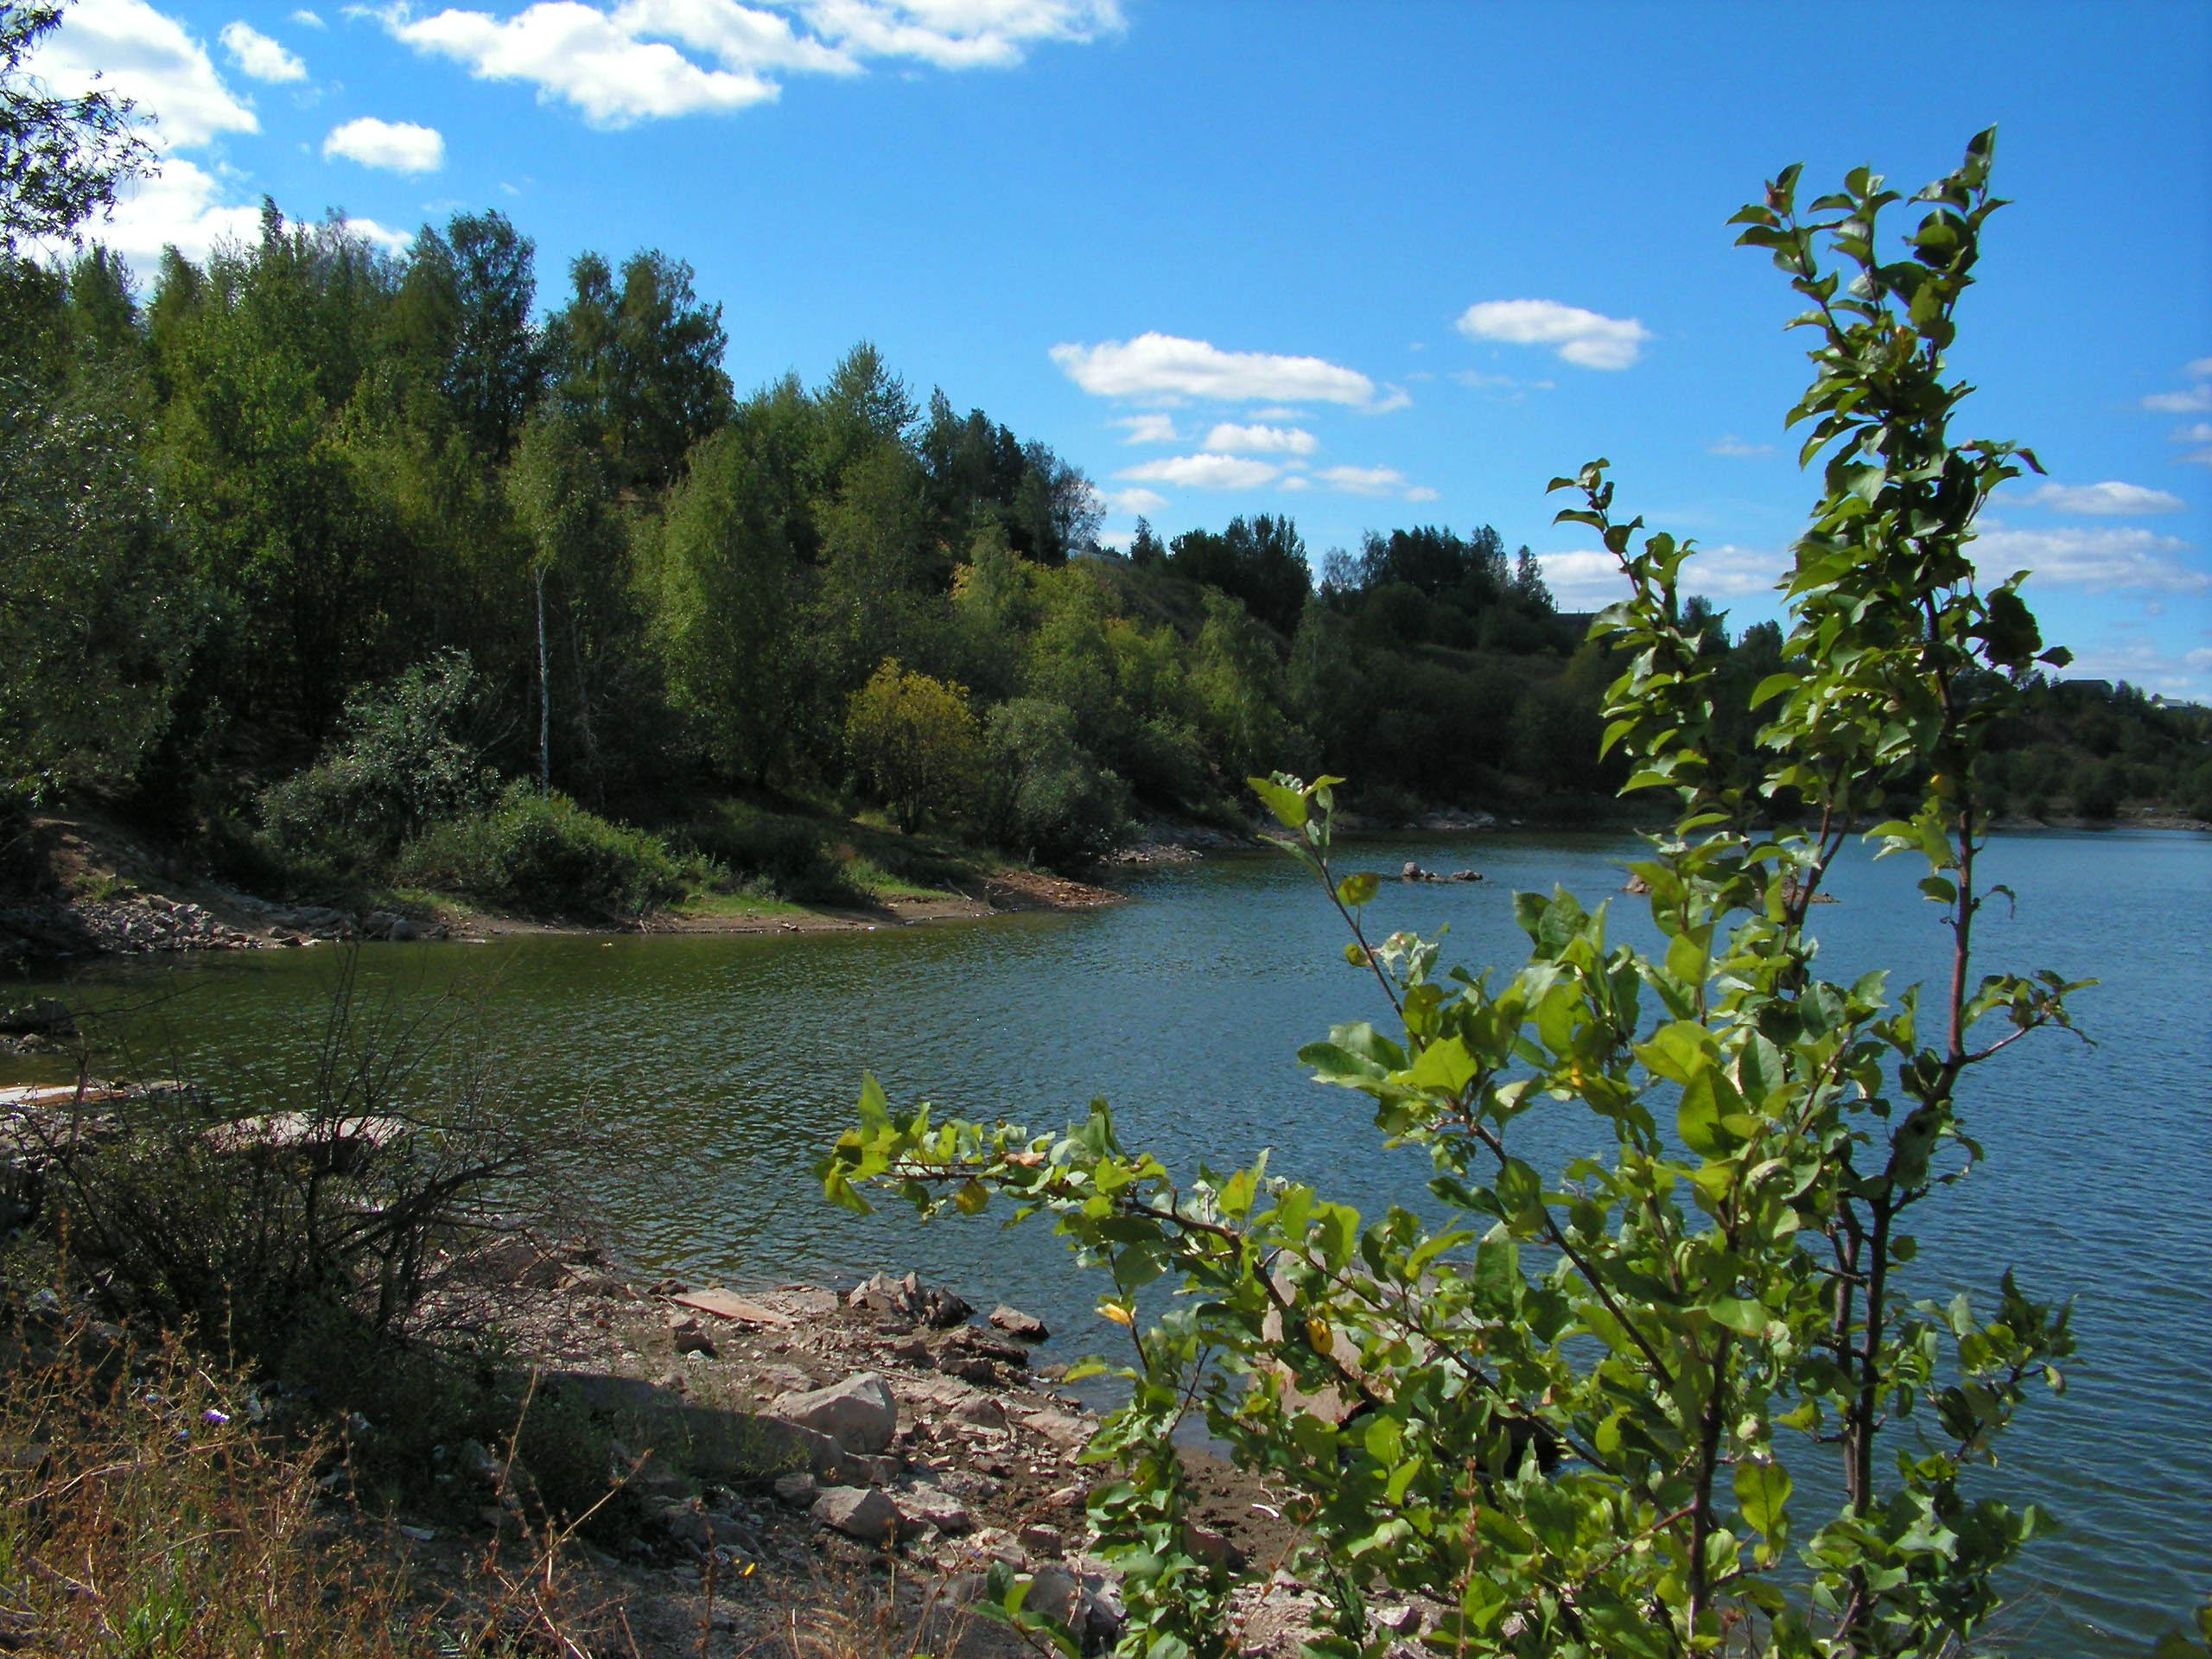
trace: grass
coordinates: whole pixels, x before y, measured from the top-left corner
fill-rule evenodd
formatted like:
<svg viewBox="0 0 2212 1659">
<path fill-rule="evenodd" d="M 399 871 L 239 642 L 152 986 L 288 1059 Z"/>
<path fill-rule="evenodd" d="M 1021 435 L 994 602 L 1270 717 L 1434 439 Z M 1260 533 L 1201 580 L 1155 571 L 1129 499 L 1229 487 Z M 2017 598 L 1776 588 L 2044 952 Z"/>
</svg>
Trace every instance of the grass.
<svg viewBox="0 0 2212 1659">
<path fill-rule="evenodd" d="M 469 1601 L 429 1595 L 411 1580 L 396 1534 L 334 1496 L 322 1471 L 337 1462 L 329 1441 L 283 1435 L 257 1423 L 263 1403 L 244 1379 L 212 1369 L 175 1341 L 133 1354 L 100 1328 L 17 1310 L 0 1383 L 0 1645 L 15 1651 L 97 1659 L 432 1659 L 432 1656 L 585 1653 L 576 1617 L 564 1605 L 557 1558 L 566 1535 L 527 1540 L 504 1566 L 492 1551 Z"/>
</svg>

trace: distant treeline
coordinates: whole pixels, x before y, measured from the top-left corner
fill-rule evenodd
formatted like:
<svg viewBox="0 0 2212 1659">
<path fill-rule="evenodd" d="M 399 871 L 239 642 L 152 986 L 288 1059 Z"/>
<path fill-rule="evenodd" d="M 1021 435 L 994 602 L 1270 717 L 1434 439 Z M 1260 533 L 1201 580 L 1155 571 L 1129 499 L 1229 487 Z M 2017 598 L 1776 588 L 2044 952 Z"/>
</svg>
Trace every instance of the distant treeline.
<svg viewBox="0 0 2212 1659">
<path fill-rule="evenodd" d="M 113 255 L 0 265 L 0 791 L 16 804 L 87 792 L 208 847 L 321 843 L 371 860 L 518 783 L 651 827 L 682 823 L 730 791 L 882 804 L 905 825 L 931 822 L 1046 857 L 1075 857 L 1109 841 L 1132 811 L 1219 812 L 1248 772 L 1278 767 L 1343 772 L 1383 817 L 1428 802 L 1521 808 L 1602 796 L 1618 781 L 1597 756 L 1603 657 L 1556 608 L 1527 549 L 1510 558 L 1493 530 L 1397 529 L 1311 562 L 1293 522 L 1264 515 L 1161 542 L 1142 524 L 1126 558 L 1098 550 L 1099 499 L 1077 467 L 938 391 L 923 405 L 865 342 L 813 388 L 788 375 L 740 398 L 724 371 L 721 308 L 698 301 L 688 265 L 658 252 L 576 258 L 557 305 L 538 307 L 533 245 L 499 213 L 459 215 L 393 259 L 334 224 L 288 223 L 269 206 L 257 239 L 192 263 L 171 250 L 143 296 Z M 2069 693 L 2003 781 L 2024 807 L 2209 795 L 2202 720 L 2120 693 Z M 1756 664 L 1780 646 L 1757 629 L 1731 644 L 1715 624 L 1715 645 Z"/>
</svg>

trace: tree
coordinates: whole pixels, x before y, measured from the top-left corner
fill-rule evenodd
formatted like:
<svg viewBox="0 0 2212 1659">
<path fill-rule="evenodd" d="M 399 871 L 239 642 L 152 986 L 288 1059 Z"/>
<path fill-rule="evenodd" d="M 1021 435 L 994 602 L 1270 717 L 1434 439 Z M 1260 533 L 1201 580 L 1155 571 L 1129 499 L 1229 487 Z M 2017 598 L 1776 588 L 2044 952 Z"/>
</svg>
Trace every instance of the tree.
<svg viewBox="0 0 2212 1659">
<path fill-rule="evenodd" d="M 1428 1154 L 1441 1226 L 1400 1208 L 1372 1221 L 1256 1164 L 1184 1179 L 1121 1145 L 1104 1103 L 1061 1136 L 893 1111 L 874 1084 L 821 1173 L 833 1198 L 861 1205 L 861 1182 L 898 1186 L 925 1211 L 982 1212 L 1001 1191 L 1111 1275 L 1103 1312 L 1136 1334 L 1141 1288 L 1170 1276 L 1186 1294 L 1136 1342 L 1129 1403 L 1106 1421 L 1089 1454 L 1120 1469 L 1090 1500 L 1103 1554 L 1128 1567 L 1126 1654 L 1227 1654 L 1227 1569 L 1190 1551 L 1177 1432 L 1194 1405 L 1239 1460 L 1287 1490 L 1325 1599 L 1313 1653 L 1371 1655 L 1369 1597 L 1419 1592 L 1444 1606 L 1431 1642 L 1464 1655 L 1932 1659 L 1966 1648 L 1998 1603 L 1993 1578 L 2046 1522 L 1973 1490 L 1995 1438 L 2072 1347 L 2066 1315 L 2003 1278 L 1988 1318 L 1968 1298 L 1916 1303 L 1899 1287 L 1910 1214 L 1945 1195 L 1984 1155 L 1961 1119 L 1960 1080 L 2036 1032 L 2069 1026 L 2070 985 L 2054 975 L 1971 974 L 1986 815 L 1971 766 L 1992 723 L 2019 708 L 2044 648 L 2014 575 L 1983 588 L 1965 551 L 1988 493 L 2035 462 L 2014 444 L 1952 441 L 1946 356 L 1990 212 L 1988 133 L 1933 186 L 1904 257 L 1881 259 L 1878 216 L 1899 198 L 1864 168 L 1801 215 L 1790 168 L 1738 219 L 1811 303 L 1815 381 L 1801 404 L 1825 486 L 1789 578 L 1789 664 L 1753 694 L 1772 711 L 1757 752 L 1708 745 L 1723 667 L 1680 603 L 1691 545 L 1616 519 L 1604 461 L 1560 480 L 1633 590 L 1593 626 L 1628 661 L 1606 694 L 1607 736 L 1636 766 L 1626 787 L 1669 791 L 1681 816 L 1637 865 L 1664 949 L 1643 954 L 1566 893 L 1516 897 L 1530 955 L 1518 972 L 1439 974 L 1439 943 L 1363 930 L 1377 878 L 1333 868 L 1333 779 L 1252 780 L 1351 931 L 1346 959 L 1373 976 L 1385 1027 L 1348 1022 L 1300 1052 L 1319 1081 L 1370 1096 L 1381 1135 Z M 1808 910 L 1848 839 L 1897 793 L 1911 804 L 1865 833 L 1915 864 L 1952 938 L 1945 982 L 1891 1000 L 1879 972 L 1842 986 L 1818 977 Z M 1547 1175 L 1520 1155 L 1529 1116 L 1581 1113 L 1592 1154 Z M 1792 1465 L 1839 1464 L 1841 1512 L 1804 1518 Z M 1812 806 L 1809 830 L 1759 829 L 1765 803 L 1789 789 Z M 1001 1573 L 997 1605 L 1020 1620 L 1020 1590 Z"/>
<path fill-rule="evenodd" d="M 963 805 L 977 779 L 981 733 L 963 687 L 902 669 L 896 660 L 887 658 L 870 679 L 850 700 L 845 728 L 848 750 L 904 834 L 913 834 L 930 814 L 949 817 Z"/>
<path fill-rule="evenodd" d="M 41 37 L 60 25 L 62 5 L 0 4 L 0 253 L 12 253 L 19 243 L 71 237 L 88 218 L 111 211 L 120 183 L 153 170 L 156 155 L 134 123 L 132 102 L 99 87 L 73 98 L 56 95 L 24 67 Z"/>
<path fill-rule="evenodd" d="M 1243 602 L 1253 616 L 1287 637 L 1294 630 L 1312 582 L 1304 545 L 1292 518 L 1260 514 L 1249 520 L 1236 517 L 1221 533 L 1196 530 L 1174 537 L 1166 565 L 1170 574 L 1211 587 Z"/>
</svg>

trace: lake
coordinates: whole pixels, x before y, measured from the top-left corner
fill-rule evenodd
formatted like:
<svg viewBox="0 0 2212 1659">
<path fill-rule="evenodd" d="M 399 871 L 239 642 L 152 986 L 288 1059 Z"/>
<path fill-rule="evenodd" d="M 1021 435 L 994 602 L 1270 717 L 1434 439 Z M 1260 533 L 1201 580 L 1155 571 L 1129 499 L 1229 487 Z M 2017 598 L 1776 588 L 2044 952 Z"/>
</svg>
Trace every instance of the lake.
<svg viewBox="0 0 2212 1659">
<path fill-rule="evenodd" d="M 1294 1055 L 1336 1020 L 1386 1015 L 1374 985 L 1343 963 L 1341 927 L 1306 875 L 1285 858 L 1258 854 L 1131 874 L 1134 903 L 1098 912 L 801 937 L 524 938 L 480 947 L 367 946 L 369 983 L 411 996 L 450 985 L 480 993 L 491 1046 L 518 1109 L 549 1127 L 593 1119 L 620 1148 L 590 1172 L 588 1201 L 639 1265 L 740 1282 L 836 1281 L 911 1266 L 985 1303 L 1002 1298 L 1046 1317 L 1065 1357 L 1114 1335 L 1090 1313 L 1096 1294 L 1045 1230 L 844 1216 L 821 1203 L 809 1166 L 847 1122 L 864 1068 L 898 1100 L 1057 1126 L 1104 1096 L 1128 1141 L 1180 1167 L 1232 1166 L 1272 1147 L 1274 1166 L 1368 1211 L 1420 1198 L 1425 1160 L 1380 1151 L 1361 1096 L 1312 1085 Z M 1979 969 L 2047 968 L 2103 982 L 2076 1002 L 2090 1045 L 2045 1033 L 1973 1075 L 1963 1113 L 1989 1158 L 1960 1188 L 1928 1205 L 1917 1229 L 1929 1291 L 1969 1287 L 1987 1301 L 2008 1264 L 2031 1295 L 2078 1294 L 2070 1393 L 2034 1400 L 2005 1447 L 2001 1486 L 2055 1509 L 2065 1530 L 2033 1548 L 2003 1630 L 2015 1653 L 2134 1657 L 2212 1584 L 2212 1447 L 2202 1407 L 2212 1357 L 2212 836 L 2120 831 L 2000 836 L 1983 868 L 2019 894 L 2016 911 L 1996 899 L 1978 923 Z M 136 1028 L 148 1068 L 195 1076 L 243 1100 L 281 1096 L 313 1058 L 335 953 L 309 950 L 220 955 L 182 968 L 108 962 L 87 968 L 66 995 L 156 1001 Z M 1445 960 L 1510 967 L 1523 957 L 1510 894 L 1560 883 L 1591 902 L 1618 892 L 1630 838 L 1516 834 L 1370 842 L 1346 850 L 1344 868 L 1481 868 L 1481 886 L 1385 886 L 1373 929 L 1450 927 Z M 1948 940 L 1901 858 L 1880 864 L 1853 853 L 1829 884 L 1841 902 L 1814 912 L 1828 978 L 1890 964 L 1893 986 L 1938 972 Z M 1581 1120 L 1538 1112 L 1520 1149 L 1542 1169 L 1589 1146 Z M 1642 901 L 1616 897 L 1616 936 L 1649 939 Z M 52 1075 L 32 1063 L 0 1062 L 0 1082 Z"/>
</svg>

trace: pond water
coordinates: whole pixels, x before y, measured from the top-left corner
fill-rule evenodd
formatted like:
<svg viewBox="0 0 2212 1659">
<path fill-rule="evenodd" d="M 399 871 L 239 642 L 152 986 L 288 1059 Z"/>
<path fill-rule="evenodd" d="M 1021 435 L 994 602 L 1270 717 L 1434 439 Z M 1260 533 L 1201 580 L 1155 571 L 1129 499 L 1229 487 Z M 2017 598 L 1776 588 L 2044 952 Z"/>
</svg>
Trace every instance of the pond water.
<svg viewBox="0 0 2212 1659">
<path fill-rule="evenodd" d="M 518 1108 L 547 1127 L 594 1120 L 619 1149 L 589 1173 L 589 1202 L 640 1265 L 736 1282 L 848 1281 L 877 1268 L 906 1268 L 1045 1315 L 1065 1357 L 1111 1337 L 1090 1312 L 1096 1294 L 1042 1227 L 918 1223 L 890 1208 L 858 1219 L 823 1205 L 809 1168 L 849 1118 L 862 1070 L 874 1070 L 894 1099 L 1049 1126 L 1080 1115 L 1095 1095 L 1112 1102 L 1126 1140 L 1180 1167 L 1231 1166 L 1271 1147 L 1276 1167 L 1367 1211 L 1420 1198 L 1424 1163 L 1380 1150 L 1359 1096 L 1312 1085 L 1294 1055 L 1334 1021 L 1385 1014 L 1373 985 L 1343 963 L 1339 923 L 1289 860 L 1258 854 L 1137 874 L 1126 883 L 1136 902 L 1099 912 L 791 938 L 512 938 L 484 947 L 368 946 L 363 972 L 372 991 L 416 997 L 446 986 L 479 996 L 489 1046 Z M 2133 1656 L 2212 1586 L 2212 1447 L 2203 1414 L 2212 1342 L 2212 836 L 2124 832 L 2002 836 L 1986 855 L 1987 876 L 2018 892 L 2017 911 L 1993 905 L 1978 930 L 1980 969 L 2046 967 L 2102 983 L 2077 1000 L 2091 1046 L 2054 1033 L 2030 1040 L 1975 1075 L 1965 1109 L 1989 1160 L 1918 1225 L 1929 1289 L 1993 1291 L 2008 1264 L 2032 1295 L 2078 1294 L 2071 1392 L 2033 1402 L 2004 1451 L 2003 1487 L 2047 1502 L 2064 1523 L 2016 1579 L 2004 1635 L 2023 1656 Z M 335 953 L 308 951 L 223 955 L 180 969 L 108 963 L 86 969 L 65 995 L 148 1005 L 134 1027 L 142 1056 L 244 1099 L 281 1094 L 314 1062 Z M 1377 930 L 1450 927 L 1446 960 L 1510 966 L 1522 957 L 1510 894 L 1561 883 L 1590 902 L 1618 890 L 1632 839 L 1517 834 L 1370 843 L 1348 850 L 1345 868 L 1481 867 L 1481 886 L 1387 886 L 1373 910 Z M 1948 942 L 1904 866 L 1851 856 L 1830 884 L 1842 902 L 1815 912 L 1830 978 L 1879 964 L 1932 977 Z M 1536 1113 L 1522 1150 L 1541 1167 L 1592 1146 L 1580 1122 Z M 1640 901 L 1617 900 L 1616 934 L 1649 936 Z M 40 1076 L 35 1063 L 1 1063 L 0 1082 Z"/>
</svg>

